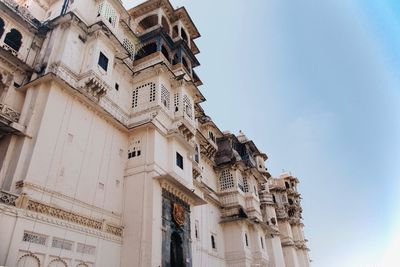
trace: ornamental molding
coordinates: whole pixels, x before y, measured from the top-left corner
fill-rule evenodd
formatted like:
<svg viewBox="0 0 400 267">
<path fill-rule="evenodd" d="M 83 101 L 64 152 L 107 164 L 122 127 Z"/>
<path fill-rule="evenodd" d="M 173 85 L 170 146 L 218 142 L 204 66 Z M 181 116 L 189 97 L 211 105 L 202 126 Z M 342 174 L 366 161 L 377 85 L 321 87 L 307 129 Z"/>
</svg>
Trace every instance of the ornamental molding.
<svg viewBox="0 0 400 267">
<path fill-rule="evenodd" d="M 66 267 L 68 267 L 68 265 L 66 261 L 59 257 L 56 258 L 50 261 L 49 266 L 53 263 L 61 263 Z M 58 264 L 57 265 L 58 267 Z"/>
<path fill-rule="evenodd" d="M 79 200 L 73 198 L 61 193 L 33 183 L 25 181 L 18 181 L 16 184 L 16 188 L 19 189 L 23 190 L 25 188 L 29 189 L 34 190 L 41 193 L 47 193 L 58 198 L 66 200 L 75 204 L 77 204 L 85 208 L 96 211 L 100 213 L 105 214 L 116 219 L 120 219 L 122 215 L 118 213 L 113 212 L 91 205 Z M 18 196 L 15 197 L 18 198 Z"/>
<path fill-rule="evenodd" d="M 48 204 L 45 204 L 39 201 L 30 198 L 25 194 L 21 194 L 16 199 L 16 196 L 6 192 L 0 191 L 1 195 L 0 211 L 3 213 L 8 213 L 13 216 L 18 216 L 22 214 L 26 217 L 54 224 L 60 226 L 81 231 L 115 241 L 122 242 L 123 228 L 122 226 L 117 226 L 108 222 L 103 219 L 95 219 Z"/>
<path fill-rule="evenodd" d="M 110 224 L 106 223 L 105 231 L 95 230 L 95 229 L 73 223 L 60 219 L 43 214 L 31 211 L 8 205 L 0 204 L 0 213 L 11 215 L 9 216 L 22 217 L 32 220 L 38 220 L 44 223 L 48 223 L 56 226 L 65 228 L 81 232 L 95 236 L 99 238 L 116 242 L 122 244 L 122 237 L 110 232 L 113 230 L 107 230 L 107 226 L 117 227 Z"/>
<path fill-rule="evenodd" d="M 25 254 L 18 258 L 17 264 L 20 261 L 24 258 L 31 257 L 35 259 L 37 262 L 39 267 L 40 265 L 41 267 L 41 262 L 38 256 L 37 256 L 33 253 L 29 251 L 29 252 Z"/>
</svg>

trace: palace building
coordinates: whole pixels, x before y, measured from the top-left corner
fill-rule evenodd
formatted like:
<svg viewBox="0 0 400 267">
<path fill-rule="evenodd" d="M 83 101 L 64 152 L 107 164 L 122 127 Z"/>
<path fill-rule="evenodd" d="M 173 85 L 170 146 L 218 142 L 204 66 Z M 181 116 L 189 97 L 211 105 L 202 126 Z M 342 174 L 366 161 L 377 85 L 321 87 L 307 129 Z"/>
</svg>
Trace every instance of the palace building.
<svg viewBox="0 0 400 267">
<path fill-rule="evenodd" d="M 132 267 L 192 267 L 247 266 L 308 267 L 310 263 L 307 244 L 303 232 L 301 198 L 297 190 L 299 180 L 287 172 L 273 178 L 264 164 L 268 157 L 241 132 L 237 135 L 219 129 L 200 105 L 205 99 L 199 88 L 203 83 L 194 70 L 200 64 L 196 57 L 200 50 L 194 41 L 201 36 L 185 7 L 174 8 L 168 0 L 139 1 L 133 9 L 126 10 L 120 0 L 0 0 L 0 266 L 16 267 Z"/>
</svg>

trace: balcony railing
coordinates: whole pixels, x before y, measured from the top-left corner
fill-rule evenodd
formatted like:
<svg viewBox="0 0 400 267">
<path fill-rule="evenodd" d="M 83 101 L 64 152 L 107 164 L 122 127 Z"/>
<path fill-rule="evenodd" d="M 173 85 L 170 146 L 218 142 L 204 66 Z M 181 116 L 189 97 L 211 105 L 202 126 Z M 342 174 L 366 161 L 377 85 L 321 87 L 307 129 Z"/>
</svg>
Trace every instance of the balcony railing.
<svg viewBox="0 0 400 267">
<path fill-rule="evenodd" d="M 5 50 L 9 51 L 12 55 L 17 56 L 18 56 L 18 51 L 17 51 L 10 46 L 4 43 L 3 45 L 2 45 Z"/>
</svg>

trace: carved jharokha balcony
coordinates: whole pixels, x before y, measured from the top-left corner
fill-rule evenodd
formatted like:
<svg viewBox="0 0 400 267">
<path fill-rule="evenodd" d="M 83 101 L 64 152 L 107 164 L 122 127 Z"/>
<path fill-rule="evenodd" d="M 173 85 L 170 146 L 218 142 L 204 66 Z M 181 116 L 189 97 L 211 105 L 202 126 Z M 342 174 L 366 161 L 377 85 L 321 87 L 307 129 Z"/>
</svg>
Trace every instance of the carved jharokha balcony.
<svg viewBox="0 0 400 267">
<path fill-rule="evenodd" d="M 106 93 L 110 88 L 110 86 L 101 78 L 94 72 L 90 71 L 80 76 L 82 77 L 80 82 L 83 83 L 84 87 L 87 91 L 95 96 L 101 96 L 106 94 Z"/>
</svg>

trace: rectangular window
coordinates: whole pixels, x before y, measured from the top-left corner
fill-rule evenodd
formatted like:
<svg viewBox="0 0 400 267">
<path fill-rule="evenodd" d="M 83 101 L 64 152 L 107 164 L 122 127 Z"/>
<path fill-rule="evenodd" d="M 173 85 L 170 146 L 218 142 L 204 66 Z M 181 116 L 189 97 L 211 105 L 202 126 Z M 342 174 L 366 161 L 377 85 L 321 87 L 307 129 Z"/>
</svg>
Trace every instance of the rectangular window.
<svg viewBox="0 0 400 267">
<path fill-rule="evenodd" d="M 78 242 L 76 251 L 79 253 L 87 254 L 90 255 L 94 255 L 95 253 L 95 249 L 97 249 L 93 246 L 88 245 L 80 243 L 79 244 Z"/>
<path fill-rule="evenodd" d="M 42 235 L 34 233 L 26 232 L 24 232 L 23 239 L 23 241 L 31 243 L 33 243 L 46 246 L 47 240 L 47 236 Z"/>
<path fill-rule="evenodd" d="M 98 63 L 99 66 L 106 71 L 107 71 L 108 67 L 108 59 L 101 51 L 100 53 Z"/>
<path fill-rule="evenodd" d="M 73 242 L 71 241 L 61 239 L 53 237 L 52 243 L 52 247 L 72 251 Z"/>
<path fill-rule="evenodd" d="M 177 152 L 176 153 L 176 162 L 177 166 L 181 168 L 182 170 L 183 168 L 183 159 L 182 155 Z"/>
</svg>

